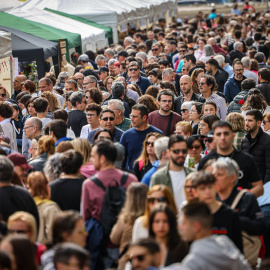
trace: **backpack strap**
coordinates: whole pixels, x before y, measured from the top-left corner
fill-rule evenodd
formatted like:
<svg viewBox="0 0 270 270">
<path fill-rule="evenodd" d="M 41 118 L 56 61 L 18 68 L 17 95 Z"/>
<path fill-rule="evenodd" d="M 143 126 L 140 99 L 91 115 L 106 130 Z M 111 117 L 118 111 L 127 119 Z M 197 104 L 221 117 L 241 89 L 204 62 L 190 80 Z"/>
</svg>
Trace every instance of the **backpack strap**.
<svg viewBox="0 0 270 270">
<path fill-rule="evenodd" d="M 173 117 L 173 113 L 171 110 L 168 123 L 166 131 L 165 136 L 169 136 L 169 135 L 171 124 Z"/>
<path fill-rule="evenodd" d="M 106 189 L 103 184 L 97 177 L 93 176 L 90 177 L 90 178 L 94 183 L 105 191 L 106 191 Z"/>
<path fill-rule="evenodd" d="M 231 209 L 235 209 L 235 208 L 244 194 L 247 192 L 247 189 L 244 189 L 240 191 L 235 198 L 231 206 Z"/>
<path fill-rule="evenodd" d="M 121 181 L 120 182 L 122 187 L 126 182 L 128 177 L 128 172 L 124 171 L 124 172 L 122 176 Z"/>
</svg>

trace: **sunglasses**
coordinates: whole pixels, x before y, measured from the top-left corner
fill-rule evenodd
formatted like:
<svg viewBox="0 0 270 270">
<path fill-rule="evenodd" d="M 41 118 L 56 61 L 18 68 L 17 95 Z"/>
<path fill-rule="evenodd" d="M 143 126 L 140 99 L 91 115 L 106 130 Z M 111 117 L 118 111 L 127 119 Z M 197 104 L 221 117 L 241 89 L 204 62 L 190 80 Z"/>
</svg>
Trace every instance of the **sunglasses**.
<svg viewBox="0 0 270 270">
<path fill-rule="evenodd" d="M 187 189 L 193 189 L 195 187 L 191 185 L 185 185 L 184 188 Z"/>
<path fill-rule="evenodd" d="M 4 94 L 0 94 L 0 96 L 5 97 L 6 96 L 5 92 Z"/>
<path fill-rule="evenodd" d="M 201 148 L 201 145 L 193 145 L 195 146 L 190 146 L 189 148 L 190 150 L 194 149 L 197 150 Z"/>
<path fill-rule="evenodd" d="M 181 151 L 184 155 L 185 154 L 189 151 L 186 149 L 175 149 L 171 151 L 175 154 L 179 154 Z"/>
<path fill-rule="evenodd" d="M 137 69 L 139 68 L 132 68 L 134 69 L 129 69 L 130 72 L 135 71 L 139 70 Z"/>
<path fill-rule="evenodd" d="M 101 120 L 106 121 L 110 120 L 108 121 L 114 121 L 115 118 L 113 117 L 105 117 L 102 119 Z"/>
<path fill-rule="evenodd" d="M 160 203 L 164 202 L 168 202 L 167 198 L 165 197 L 153 198 L 155 197 L 148 196 L 148 198 L 147 198 L 149 203 L 153 203 L 157 202 Z"/>
<path fill-rule="evenodd" d="M 187 109 L 181 109 L 180 112 L 182 113 L 184 113 L 189 110 Z"/>
<path fill-rule="evenodd" d="M 213 139 L 211 138 L 207 138 L 204 140 L 206 144 L 206 142 L 211 143 L 213 142 Z"/>
<path fill-rule="evenodd" d="M 205 85 L 205 82 L 199 82 L 199 85 Z"/>
<path fill-rule="evenodd" d="M 152 51 L 158 51 L 160 49 L 155 48 L 157 49 L 152 49 Z"/>
<path fill-rule="evenodd" d="M 269 123 L 269 121 L 262 121 L 264 125 L 267 123 Z"/>
<path fill-rule="evenodd" d="M 185 50 L 181 50 L 178 52 L 182 52 L 185 53 L 187 51 Z"/>
<path fill-rule="evenodd" d="M 154 146 L 154 142 L 151 142 L 147 141 L 146 144 L 147 146 L 151 145 L 153 147 Z"/>
<path fill-rule="evenodd" d="M 147 255 L 149 254 L 143 254 L 141 255 L 132 256 L 129 260 L 129 261 L 131 264 L 133 260 L 136 259 L 140 262 L 144 261 L 144 260 L 146 256 Z"/>
</svg>

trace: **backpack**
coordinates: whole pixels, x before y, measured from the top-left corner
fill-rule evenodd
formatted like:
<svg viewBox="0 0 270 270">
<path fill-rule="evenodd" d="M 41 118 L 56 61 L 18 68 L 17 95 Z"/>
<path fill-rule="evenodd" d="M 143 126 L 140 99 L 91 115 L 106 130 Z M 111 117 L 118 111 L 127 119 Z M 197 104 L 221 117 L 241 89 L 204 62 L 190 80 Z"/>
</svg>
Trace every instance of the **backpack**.
<svg viewBox="0 0 270 270">
<path fill-rule="evenodd" d="M 128 173 L 124 172 L 121 179 L 120 184 L 120 186 L 116 180 L 112 179 L 108 187 L 106 189 L 103 184 L 99 179 L 94 176 L 91 177 L 91 179 L 94 183 L 105 191 L 105 195 L 102 207 L 101 214 L 101 223 L 103 227 L 104 238 L 109 240 L 110 233 L 113 227 L 117 220 L 117 217 L 121 210 L 124 204 L 126 197 L 126 190 L 124 186 L 123 186 L 126 182 L 128 177 Z"/>
</svg>

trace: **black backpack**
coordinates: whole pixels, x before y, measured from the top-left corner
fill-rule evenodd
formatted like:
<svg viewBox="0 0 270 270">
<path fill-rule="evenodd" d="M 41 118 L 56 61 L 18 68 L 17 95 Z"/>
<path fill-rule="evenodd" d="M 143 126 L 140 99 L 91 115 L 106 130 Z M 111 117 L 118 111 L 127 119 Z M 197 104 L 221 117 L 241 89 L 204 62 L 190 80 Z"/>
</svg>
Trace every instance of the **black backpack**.
<svg viewBox="0 0 270 270">
<path fill-rule="evenodd" d="M 99 179 L 94 176 L 91 177 L 91 179 L 94 183 L 105 191 L 105 195 L 102 207 L 101 216 L 101 223 L 103 227 L 104 233 L 104 239 L 108 239 L 113 226 L 116 223 L 118 214 L 119 214 L 124 204 L 126 196 L 126 190 L 124 186 L 123 186 L 126 182 L 128 177 L 128 173 L 124 172 L 121 179 L 120 184 L 120 186 L 116 180 L 112 179 L 108 187 L 106 189 L 103 184 Z"/>
</svg>

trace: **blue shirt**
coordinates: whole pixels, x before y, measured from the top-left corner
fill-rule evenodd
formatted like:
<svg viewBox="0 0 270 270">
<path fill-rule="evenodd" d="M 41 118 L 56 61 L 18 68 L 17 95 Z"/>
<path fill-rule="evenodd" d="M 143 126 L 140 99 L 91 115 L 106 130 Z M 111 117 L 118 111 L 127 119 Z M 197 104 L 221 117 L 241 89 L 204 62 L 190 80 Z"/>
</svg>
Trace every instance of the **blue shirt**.
<svg viewBox="0 0 270 270">
<path fill-rule="evenodd" d="M 151 169 L 147 172 L 146 172 L 141 181 L 141 183 L 143 183 L 147 185 L 149 188 L 151 178 L 152 176 L 157 170 L 159 166 L 160 160 L 158 160 L 154 162 Z"/>
<path fill-rule="evenodd" d="M 112 135 L 113 135 L 113 141 L 115 142 L 119 142 L 121 137 L 123 133 L 124 132 L 120 129 L 116 127 L 115 127 L 114 131 Z M 95 129 L 89 132 L 91 133 L 88 134 L 88 138 L 87 138 L 91 144 L 93 144 L 93 140 L 94 136 L 96 133 L 100 128 L 96 128 L 98 129 Z"/>
<path fill-rule="evenodd" d="M 142 94 L 145 94 L 146 89 L 150 86 L 151 86 L 151 83 L 149 79 L 141 76 L 140 74 L 139 77 L 137 81 L 136 80 L 136 84 L 140 87 Z M 129 79 L 131 79 L 130 77 L 127 81 L 128 84 L 131 84 L 131 80 Z"/>
<path fill-rule="evenodd" d="M 55 147 L 58 146 L 59 143 L 63 141 L 71 141 L 71 139 L 67 137 L 63 137 L 61 138 L 55 143 Z"/>
</svg>

